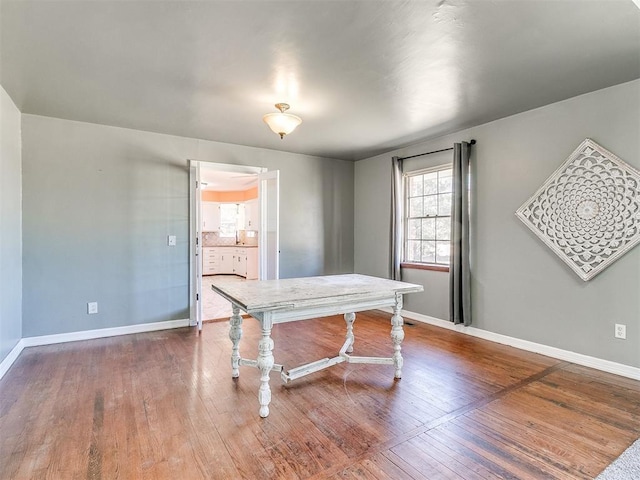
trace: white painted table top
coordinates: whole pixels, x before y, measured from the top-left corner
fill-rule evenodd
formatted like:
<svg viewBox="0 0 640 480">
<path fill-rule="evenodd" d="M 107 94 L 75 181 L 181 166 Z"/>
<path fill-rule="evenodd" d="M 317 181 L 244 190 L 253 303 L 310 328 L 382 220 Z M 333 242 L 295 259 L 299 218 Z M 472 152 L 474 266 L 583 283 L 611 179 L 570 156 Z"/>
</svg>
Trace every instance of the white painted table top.
<svg viewBox="0 0 640 480">
<path fill-rule="evenodd" d="M 336 303 L 342 300 L 346 302 L 363 301 L 393 297 L 396 293 L 405 294 L 423 291 L 423 285 L 409 283 L 356 274 L 335 275 L 274 280 L 255 280 L 239 282 L 223 278 L 216 278 L 212 283 L 212 289 L 237 305 L 247 313 L 272 311 L 293 310 Z"/>
</svg>

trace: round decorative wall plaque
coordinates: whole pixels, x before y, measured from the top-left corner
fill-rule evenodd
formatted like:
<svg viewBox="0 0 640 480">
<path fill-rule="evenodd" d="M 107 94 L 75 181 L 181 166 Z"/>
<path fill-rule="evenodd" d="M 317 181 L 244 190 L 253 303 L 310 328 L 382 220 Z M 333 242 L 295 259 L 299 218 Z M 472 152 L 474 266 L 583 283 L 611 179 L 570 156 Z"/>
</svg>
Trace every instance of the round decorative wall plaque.
<svg viewBox="0 0 640 480">
<path fill-rule="evenodd" d="M 516 215 L 529 228 L 586 282 L 602 271 L 640 242 L 640 172 L 590 139 L 586 139 L 569 157 L 558 170 L 549 177 L 535 194 L 517 210 Z"/>
</svg>

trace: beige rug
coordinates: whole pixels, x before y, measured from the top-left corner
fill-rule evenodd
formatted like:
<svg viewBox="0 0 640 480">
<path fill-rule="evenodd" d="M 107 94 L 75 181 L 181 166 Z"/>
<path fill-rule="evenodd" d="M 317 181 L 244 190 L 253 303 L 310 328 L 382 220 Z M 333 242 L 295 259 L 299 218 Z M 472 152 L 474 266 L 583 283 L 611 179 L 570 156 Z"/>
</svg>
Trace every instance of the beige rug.
<svg viewBox="0 0 640 480">
<path fill-rule="evenodd" d="M 595 480 L 635 480 L 640 479 L 640 439 L 638 439 L 619 457 L 600 474 Z"/>
</svg>

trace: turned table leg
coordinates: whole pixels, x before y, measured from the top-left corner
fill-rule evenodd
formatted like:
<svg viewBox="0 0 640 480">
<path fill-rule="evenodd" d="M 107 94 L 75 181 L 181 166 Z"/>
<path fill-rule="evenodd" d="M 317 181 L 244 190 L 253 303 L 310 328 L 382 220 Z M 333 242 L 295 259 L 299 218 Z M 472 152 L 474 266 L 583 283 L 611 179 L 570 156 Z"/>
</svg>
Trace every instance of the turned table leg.
<svg viewBox="0 0 640 480">
<path fill-rule="evenodd" d="M 353 332 L 353 324 L 356 317 L 356 313 L 344 313 L 344 319 L 346 323 L 346 338 L 349 342 L 349 346 L 347 347 L 346 352 L 349 353 L 353 352 L 353 347 L 355 339 Z"/>
<path fill-rule="evenodd" d="M 403 307 L 402 294 L 396 294 L 396 300 L 393 309 L 393 315 L 391 319 L 391 323 L 392 327 L 391 332 L 391 339 L 394 346 L 393 361 L 395 369 L 395 378 L 400 379 L 402 374 L 403 359 L 401 353 L 401 344 L 404 338 L 403 323 L 403 319 L 401 315 L 402 305 Z"/>
<path fill-rule="evenodd" d="M 243 319 L 239 312 L 239 308 L 232 304 L 232 315 L 230 319 L 230 328 L 229 337 L 232 342 L 231 364 L 232 368 L 232 378 L 236 378 L 239 377 L 239 361 L 240 363 L 239 345 L 242 335 L 242 329 L 241 327 Z"/>
<path fill-rule="evenodd" d="M 269 404 L 271 400 L 271 391 L 269 385 L 270 373 L 274 365 L 274 357 L 272 353 L 274 343 L 270 336 L 271 330 L 271 322 L 262 321 L 262 337 L 258 344 L 259 351 L 257 361 L 257 366 L 261 373 L 260 379 L 261 383 L 258 394 L 258 398 L 260 405 L 259 416 L 265 419 L 269 414 Z"/>
</svg>

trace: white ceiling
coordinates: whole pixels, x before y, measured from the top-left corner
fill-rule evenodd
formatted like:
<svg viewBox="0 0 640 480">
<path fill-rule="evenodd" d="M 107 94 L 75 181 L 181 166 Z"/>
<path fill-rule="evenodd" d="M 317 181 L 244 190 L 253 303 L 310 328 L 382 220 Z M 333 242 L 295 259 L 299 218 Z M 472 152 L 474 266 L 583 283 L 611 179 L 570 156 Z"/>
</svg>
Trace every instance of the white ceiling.
<svg viewBox="0 0 640 480">
<path fill-rule="evenodd" d="M 352 160 L 364 158 L 398 147 L 640 77 L 640 10 L 632 0 L 576 0 L 266 1 L 62 1 L 0 0 L 0 82 L 22 112 L 225 142 Z M 262 114 L 274 111 L 275 102 L 287 102 L 304 123 L 282 141 L 262 121 Z"/>
<path fill-rule="evenodd" d="M 201 169 L 201 182 L 204 190 L 223 191 L 245 191 L 258 185 L 258 178 L 257 174 L 251 174 L 235 172 L 222 171 L 215 169 L 209 169 L 205 167 Z"/>
</svg>

